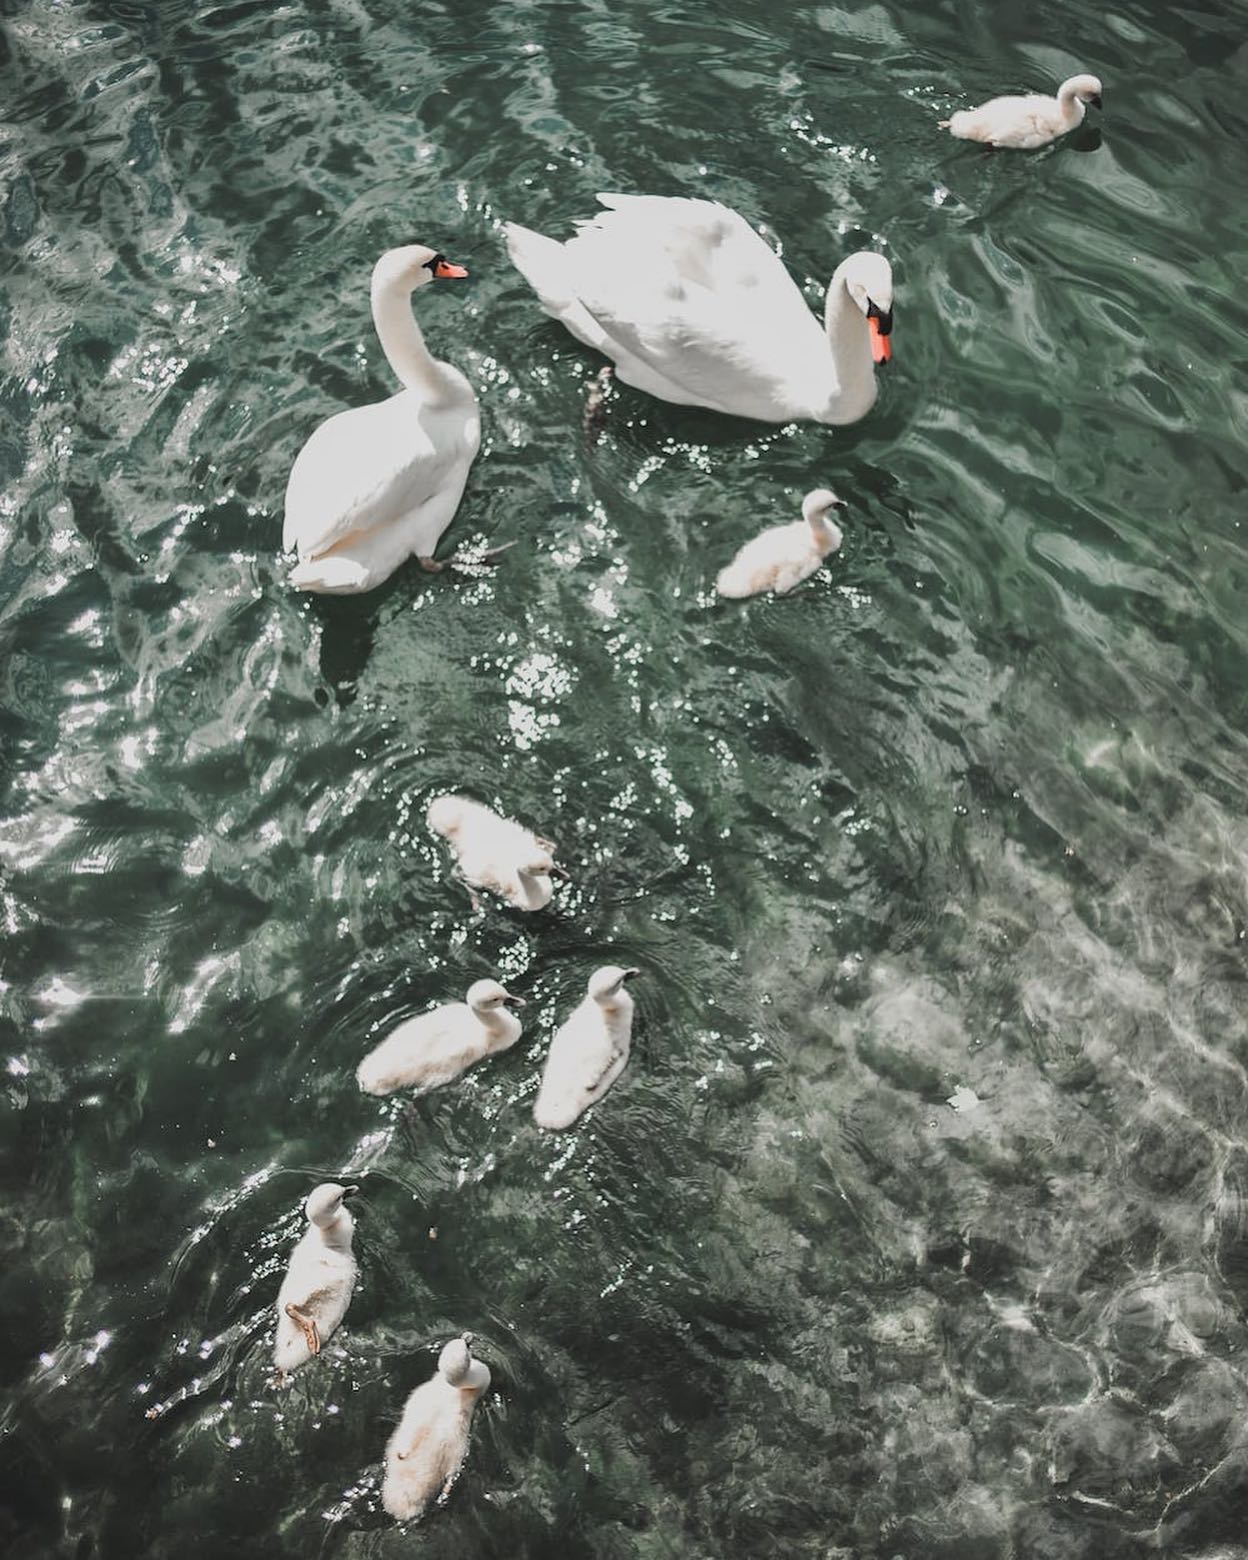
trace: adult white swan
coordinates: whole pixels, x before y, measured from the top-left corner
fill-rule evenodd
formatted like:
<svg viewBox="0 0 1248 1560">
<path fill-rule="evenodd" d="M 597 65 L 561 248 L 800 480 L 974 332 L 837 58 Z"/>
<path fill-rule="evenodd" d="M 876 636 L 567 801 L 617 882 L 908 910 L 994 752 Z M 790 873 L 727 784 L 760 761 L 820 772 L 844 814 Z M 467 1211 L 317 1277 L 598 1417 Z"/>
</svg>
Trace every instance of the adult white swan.
<svg viewBox="0 0 1248 1560">
<path fill-rule="evenodd" d="M 294 461 L 286 490 L 283 547 L 299 554 L 288 580 L 296 588 L 327 593 L 355 593 L 375 588 L 411 555 L 432 572 L 443 568 L 431 556 L 455 514 L 480 440 L 479 408 L 470 384 L 459 370 L 432 357 L 411 314 L 412 291 L 434 280 L 467 276 L 466 270 L 425 246 L 411 245 L 384 252 L 373 269 L 371 291 L 372 314 L 377 334 L 390 366 L 404 388 L 386 400 L 336 414 L 317 428 Z"/>
<path fill-rule="evenodd" d="M 859 251 L 842 260 L 829 284 L 822 330 L 780 259 L 738 213 L 715 202 L 687 198 L 598 194 L 606 210 L 578 223 L 577 235 L 562 244 L 516 224 L 504 225 L 510 258 L 534 289 L 545 311 L 565 324 L 578 339 L 612 359 L 621 380 L 666 400 L 772 422 L 808 419 L 830 424 L 849 424 L 864 416 L 877 398 L 874 365 L 890 356 L 893 291 L 890 264 L 877 252 Z"/>
</svg>

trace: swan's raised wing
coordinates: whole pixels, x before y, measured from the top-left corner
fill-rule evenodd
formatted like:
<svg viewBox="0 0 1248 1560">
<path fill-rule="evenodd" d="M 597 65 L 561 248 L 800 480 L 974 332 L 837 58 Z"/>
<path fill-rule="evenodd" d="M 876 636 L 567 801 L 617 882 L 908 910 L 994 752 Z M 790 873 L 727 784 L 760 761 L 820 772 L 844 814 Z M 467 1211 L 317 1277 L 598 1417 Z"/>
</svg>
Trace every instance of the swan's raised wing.
<svg viewBox="0 0 1248 1560">
<path fill-rule="evenodd" d="M 384 401 L 336 414 L 318 427 L 300 452 L 291 471 L 286 493 L 283 546 L 305 559 L 319 557 L 347 537 L 408 515 L 449 486 L 475 452 L 479 424 L 475 402 L 430 405 L 413 391 L 403 391 Z"/>
<path fill-rule="evenodd" d="M 566 246 L 574 255 L 582 255 L 607 269 L 612 262 L 603 250 L 643 261 L 659 252 L 679 280 L 712 289 L 786 287 L 801 311 L 809 312 L 776 254 L 738 213 L 718 202 L 682 197 L 663 197 L 600 193 L 596 198 L 607 209 L 577 223 L 578 233 Z"/>
<path fill-rule="evenodd" d="M 791 400 L 794 384 L 810 383 L 812 393 L 826 395 L 832 366 L 826 336 L 780 259 L 738 213 L 716 203 L 694 199 L 603 194 L 598 197 L 608 209 L 579 224 L 577 235 L 562 247 L 578 299 L 612 342 L 700 400 L 729 403 L 734 385 L 742 387 L 751 407 L 771 393 Z"/>
</svg>

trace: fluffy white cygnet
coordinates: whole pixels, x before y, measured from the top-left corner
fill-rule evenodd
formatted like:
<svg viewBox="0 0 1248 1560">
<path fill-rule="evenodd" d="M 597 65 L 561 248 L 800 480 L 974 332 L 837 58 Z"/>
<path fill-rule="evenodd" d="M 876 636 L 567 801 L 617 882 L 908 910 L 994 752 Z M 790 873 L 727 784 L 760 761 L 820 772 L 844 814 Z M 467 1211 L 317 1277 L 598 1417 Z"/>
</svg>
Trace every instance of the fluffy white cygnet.
<svg viewBox="0 0 1248 1560">
<path fill-rule="evenodd" d="M 448 1491 L 467 1453 L 469 1430 L 475 1406 L 491 1382 L 489 1368 L 472 1356 L 472 1335 L 467 1333 L 447 1343 L 440 1353 L 436 1375 L 410 1393 L 398 1426 L 387 1444 L 382 1495 L 384 1510 L 401 1521 L 416 1517 L 434 1500 Z"/>
<path fill-rule="evenodd" d="M 280 1381 L 320 1351 L 341 1322 L 349 1306 L 358 1270 L 352 1247 L 354 1220 L 342 1201 L 359 1188 L 324 1182 L 313 1190 L 305 1201 L 305 1214 L 310 1224 L 293 1251 L 276 1303 L 277 1329 L 274 1358 Z"/>
<path fill-rule="evenodd" d="M 554 845 L 521 825 L 470 799 L 456 795 L 442 795 L 431 801 L 425 818 L 430 828 L 447 839 L 456 854 L 461 875 L 472 886 L 488 889 L 519 910 L 534 911 L 546 906 L 553 893 L 552 875 L 567 876 L 553 861 Z"/>
<path fill-rule="evenodd" d="M 720 596 L 737 599 L 769 591 L 779 594 L 787 593 L 817 570 L 827 556 L 839 550 L 843 539 L 841 530 L 827 519 L 828 511 L 844 504 L 829 489 L 817 489 L 807 494 L 802 505 L 803 520 L 768 529 L 743 546 L 731 563 L 719 573 L 716 584 Z"/>
<path fill-rule="evenodd" d="M 1055 98 L 1038 94 L 996 97 L 975 108 L 954 113 L 950 119 L 939 122 L 939 128 L 947 128 L 954 137 L 978 141 L 995 147 L 1035 149 L 1078 127 L 1084 120 L 1087 104 L 1102 108 L 1101 83 L 1094 75 L 1080 74 L 1063 82 Z"/>
<path fill-rule="evenodd" d="M 464 1003 L 445 1004 L 400 1025 L 362 1060 L 356 1072 L 360 1089 L 373 1095 L 385 1095 L 404 1087 L 416 1087 L 421 1093 L 445 1085 L 485 1056 L 510 1048 L 521 1035 L 521 1022 L 506 1006 L 525 1007 L 524 1001 L 493 980 L 481 980 L 470 986 Z"/>
<path fill-rule="evenodd" d="M 588 994 L 556 1033 L 550 1048 L 533 1114 L 538 1126 L 548 1130 L 565 1129 L 607 1092 L 626 1064 L 629 1054 L 634 1003 L 624 984 L 640 970 L 607 965 L 596 970 L 588 982 Z"/>
</svg>

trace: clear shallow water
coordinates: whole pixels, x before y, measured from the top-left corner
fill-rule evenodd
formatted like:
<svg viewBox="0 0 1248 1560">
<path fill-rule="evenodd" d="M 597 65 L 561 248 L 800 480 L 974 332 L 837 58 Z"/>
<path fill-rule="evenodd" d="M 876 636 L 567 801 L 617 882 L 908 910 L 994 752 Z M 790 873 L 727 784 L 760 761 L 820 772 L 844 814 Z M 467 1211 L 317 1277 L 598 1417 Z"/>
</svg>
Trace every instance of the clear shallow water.
<svg viewBox="0 0 1248 1560">
<path fill-rule="evenodd" d="M 2 79 L 3 863 L 3 1532 L 15 1556 L 767 1556 L 1241 1560 L 1248 1467 L 1248 1293 L 1244 423 L 1248 9 L 1150 5 L 762 6 L 338 4 L 10 7 Z M 725 198 L 775 233 L 813 300 L 848 247 L 882 244 L 898 270 L 896 358 L 876 411 L 853 430 L 761 429 L 615 392 L 601 444 L 580 437 L 582 384 L 597 364 L 539 312 L 502 253 L 501 219 L 563 232 L 602 187 Z M 390 388 L 367 316 L 368 267 L 384 246 L 427 239 L 472 269 L 472 282 L 420 297 L 430 342 L 469 373 L 484 406 L 484 447 L 451 538 L 519 541 L 487 580 L 401 575 L 363 600 L 305 601 L 285 592 L 276 550 L 288 463 L 318 418 Z M 450 1506 L 405 1535 L 378 1511 L 378 1459 L 394 1418 L 448 1331 L 472 1328 L 495 1379 Z M 530 998 L 526 1036 L 506 1057 L 414 1107 L 361 1099 L 350 1074 L 373 1035 L 491 970 Z M 344 1332 L 286 1395 L 268 1387 L 269 1313 L 307 1188 L 340 1172 L 361 1180 L 360 1285 Z M 547 1039 L 593 965 L 610 957 L 645 966 L 633 1063 L 605 1105 L 565 1139 L 539 1139 L 528 1113 Z M 430 794 L 463 786 L 555 835 L 576 882 L 540 917 L 474 911 L 420 822 Z M 794 599 L 729 608 L 707 595 L 717 567 L 819 481 L 850 499 L 843 553 Z M 1106 115 L 1048 154 L 988 157 L 933 132 L 949 107 L 1084 67 L 1106 79 Z"/>
</svg>

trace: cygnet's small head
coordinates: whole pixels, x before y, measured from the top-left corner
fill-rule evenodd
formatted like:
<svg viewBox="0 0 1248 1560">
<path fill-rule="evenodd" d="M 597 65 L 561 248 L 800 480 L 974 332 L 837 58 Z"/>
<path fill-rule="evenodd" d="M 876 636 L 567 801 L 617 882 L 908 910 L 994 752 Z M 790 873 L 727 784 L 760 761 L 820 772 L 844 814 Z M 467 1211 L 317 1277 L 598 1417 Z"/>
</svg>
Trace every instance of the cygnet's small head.
<svg viewBox="0 0 1248 1560">
<path fill-rule="evenodd" d="M 432 281 L 466 277 L 468 273 L 464 267 L 454 264 L 439 252 L 421 244 L 410 244 L 386 251 L 378 260 L 374 268 L 372 282 L 373 287 L 397 285 L 412 291 Z"/>
<path fill-rule="evenodd" d="M 830 489 L 820 488 L 807 493 L 802 504 L 803 518 L 809 523 L 822 519 L 835 507 L 845 507 L 845 502 L 837 497 Z"/>
<path fill-rule="evenodd" d="M 518 870 L 531 877 L 549 876 L 556 870 L 553 858 L 549 852 L 544 850 L 538 850 L 532 855 L 531 859 L 523 864 Z"/>
<path fill-rule="evenodd" d="M 507 1005 L 519 1008 L 526 1006 L 524 999 L 514 996 L 496 981 L 487 979 L 476 982 L 469 989 L 466 995 L 466 1001 L 470 1008 L 479 1015 L 495 1011 Z"/>
<path fill-rule="evenodd" d="M 446 837 L 453 837 L 462 826 L 463 818 L 463 798 L 448 793 L 432 799 L 426 811 L 426 823 L 430 829 Z"/>
<path fill-rule="evenodd" d="M 892 330 L 893 284 L 891 265 L 883 255 L 870 251 L 859 251 L 846 258 L 840 269 L 845 286 L 851 298 L 867 319 L 870 335 L 873 360 L 877 364 L 887 362 L 891 356 L 890 334 Z"/>
<path fill-rule="evenodd" d="M 1102 96 L 1102 83 L 1098 78 L 1090 74 L 1080 74 L 1065 81 L 1059 89 L 1058 98 L 1075 98 L 1085 104 L 1089 104 L 1099 109 L 1103 107 Z"/>
<path fill-rule="evenodd" d="M 600 1004 L 609 1004 L 617 999 L 627 981 L 641 973 L 639 969 L 632 967 L 604 966 L 596 970 L 590 978 L 588 984 L 588 995 Z"/>
<path fill-rule="evenodd" d="M 342 1211 L 343 1199 L 359 1191 L 357 1186 L 346 1186 L 336 1183 L 323 1183 L 315 1188 L 306 1199 L 304 1209 L 307 1219 L 319 1228 L 326 1228 L 332 1225 Z"/>
<path fill-rule="evenodd" d="M 474 1336 L 470 1333 L 464 1333 L 461 1337 L 450 1340 L 443 1348 L 439 1356 L 438 1371 L 447 1382 L 453 1386 L 459 1386 L 464 1382 L 472 1368 L 474 1362 L 471 1347 Z"/>
</svg>

